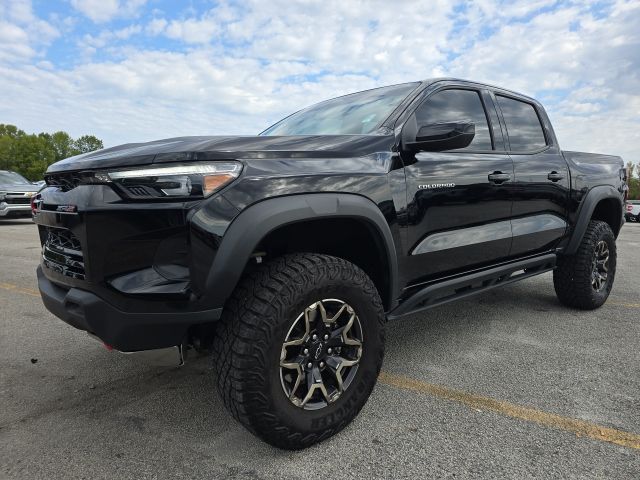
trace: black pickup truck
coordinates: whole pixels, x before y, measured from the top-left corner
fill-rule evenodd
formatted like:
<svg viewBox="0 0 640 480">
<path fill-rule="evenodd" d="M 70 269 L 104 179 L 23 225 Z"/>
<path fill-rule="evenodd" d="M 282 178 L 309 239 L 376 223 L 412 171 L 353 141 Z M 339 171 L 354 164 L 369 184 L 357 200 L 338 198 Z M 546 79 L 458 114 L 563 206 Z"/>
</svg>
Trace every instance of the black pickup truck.
<svg viewBox="0 0 640 480">
<path fill-rule="evenodd" d="M 363 407 L 375 384 L 383 359 L 386 321 L 550 271 L 559 300 L 570 308 L 595 309 L 607 300 L 616 272 L 616 238 L 623 224 L 626 177 L 620 157 L 562 151 L 544 109 L 536 100 L 501 88 L 455 79 L 434 79 L 379 88 L 332 99 L 294 113 L 256 136 L 185 137 L 115 147 L 66 159 L 51 166 L 46 175 L 47 186 L 33 200 L 42 246 L 42 260 L 37 272 L 41 297 L 50 312 L 119 351 L 133 352 L 180 364 L 187 350 L 212 351 L 220 394 L 232 415 L 257 436 L 280 448 L 299 449 L 325 439 L 344 428 Z"/>
</svg>

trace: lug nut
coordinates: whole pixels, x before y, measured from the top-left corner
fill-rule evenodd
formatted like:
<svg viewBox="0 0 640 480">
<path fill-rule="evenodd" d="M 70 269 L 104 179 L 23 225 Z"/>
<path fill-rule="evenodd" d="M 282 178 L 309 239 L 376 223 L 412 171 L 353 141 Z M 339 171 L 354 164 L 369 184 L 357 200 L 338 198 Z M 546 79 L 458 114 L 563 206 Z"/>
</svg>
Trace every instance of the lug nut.
<svg viewBox="0 0 640 480">
<path fill-rule="evenodd" d="M 324 340 L 328 340 L 329 339 L 329 335 L 327 334 L 324 335 Z"/>
<path fill-rule="evenodd" d="M 309 352 L 308 348 L 305 348 L 303 351 L 303 352 L 306 356 Z"/>
<path fill-rule="evenodd" d="M 320 362 L 319 366 L 322 368 L 323 366 L 324 368 L 324 362 Z"/>
<path fill-rule="evenodd" d="M 312 338 L 313 340 L 317 340 L 317 335 L 315 334 L 313 334 Z"/>
<path fill-rule="evenodd" d="M 328 348 L 327 353 L 331 354 L 332 353 L 332 349 L 330 348 Z"/>
<path fill-rule="evenodd" d="M 307 368 L 311 369 L 313 365 L 311 364 L 313 363 L 308 363 L 307 366 Z"/>
</svg>

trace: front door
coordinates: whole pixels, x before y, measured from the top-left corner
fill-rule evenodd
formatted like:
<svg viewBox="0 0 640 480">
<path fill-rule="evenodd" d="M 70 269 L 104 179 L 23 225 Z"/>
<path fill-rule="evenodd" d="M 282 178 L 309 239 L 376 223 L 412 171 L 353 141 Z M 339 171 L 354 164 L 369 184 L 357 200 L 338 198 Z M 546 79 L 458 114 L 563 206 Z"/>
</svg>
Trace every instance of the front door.
<svg viewBox="0 0 640 480">
<path fill-rule="evenodd" d="M 415 285 L 436 278 L 493 263 L 508 256 L 511 243 L 511 223 L 513 162 L 504 148 L 501 130 L 494 107 L 487 92 L 473 89 L 448 87 L 431 93 L 415 112 L 416 125 L 469 121 L 475 123 L 475 137 L 467 148 L 450 151 L 404 154 L 408 208 L 408 242 L 409 246 L 404 267 L 411 284 Z"/>
</svg>

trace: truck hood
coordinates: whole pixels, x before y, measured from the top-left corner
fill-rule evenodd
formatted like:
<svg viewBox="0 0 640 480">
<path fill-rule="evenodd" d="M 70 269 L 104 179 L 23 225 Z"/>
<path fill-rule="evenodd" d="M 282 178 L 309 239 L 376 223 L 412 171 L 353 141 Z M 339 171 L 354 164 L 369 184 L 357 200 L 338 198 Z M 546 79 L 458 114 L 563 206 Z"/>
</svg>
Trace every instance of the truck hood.
<svg viewBox="0 0 640 480">
<path fill-rule="evenodd" d="M 180 137 L 144 143 L 126 144 L 71 157 L 53 164 L 48 168 L 47 173 L 93 169 L 134 166 L 170 162 L 181 162 L 213 160 L 284 158 L 316 158 L 360 156 L 382 151 L 389 151 L 394 141 L 393 136 L 375 135 L 307 135 L 303 136 L 200 136 Z"/>
<path fill-rule="evenodd" d="M 40 188 L 40 186 L 32 184 L 0 184 L 0 192 L 5 192 L 28 193 L 33 193 L 37 192 Z"/>
</svg>

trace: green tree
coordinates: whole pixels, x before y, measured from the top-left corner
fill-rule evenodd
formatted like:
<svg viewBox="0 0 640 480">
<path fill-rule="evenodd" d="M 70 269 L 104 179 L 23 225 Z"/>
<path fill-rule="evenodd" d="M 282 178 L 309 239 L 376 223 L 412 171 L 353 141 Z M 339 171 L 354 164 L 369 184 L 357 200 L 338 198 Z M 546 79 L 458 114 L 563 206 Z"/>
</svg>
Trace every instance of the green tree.
<svg viewBox="0 0 640 480">
<path fill-rule="evenodd" d="M 55 154 L 55 161 L 57 161 L 79 154 L 75 147 L 73 138 L 67 133 L 63 131 L 59 131 L 52 134 L 44 133 L 39 134 L 39 136 L 45 139 L 49 143 Z"/>
<path fill-rule="evenodd" d="M 13 153 L 14 138 L 8 135 L 2 135 L 0 138 L 0 169 L 4 169 L 9 170 L 12 163 Z M 4 127 L 4 125 L 0 125 L 0 128 Z"/>
<path fill-rule="evenodd" d="M 626 165 L 626 167 L 628 178 L 633 178 L 636 165 L 633 162 L 629 161 L 628 161 Z"/>
<path fill-rule="evenodd" d="M 638 178 L 629 178 L 628 181 L 629 190 L 629 194 L 628 199 L 640 200 L 640 179 Z"/>
<path fill-rule="evenodd" d="M 629 190 L 628 194 L 628 198 L 631 199 L 640 200 L 640 164 L 636 165 L 630 161 L 626 163 L 627 177 L 627 183 Z"/>
<path fill-rule="evenodd" d="M 6 137 L 16 138 L 25 135 L 25 132 L 19 129 L 15 125 L 10 125 L 0 124 L 0 137 Z"/>
<path fill-rule="evenodd" d="M 55 161 L 55 153 L 51 148 L 48 142 L 44 138 L 34 135 L 25 135 L 15 139 L 14 150 L 14 166 L 13 170 L 17 171 L 27 178 L 33 180 L 41 179 L 48 166 Z"/>
<path fill-rule="evenodd" d="M 93 151 L 104 148 L 102 140 L 92 135 L 85 135 L 80 137 L 73 142 L 73 146 L 77 153 L 85 153 Z"/>
<path fill-rule="evenodd" d="M 27 134 L 14 125 L 0 124 L 0 168 L 15 171 L 32 180 L 39 180 L 43 178 L 44 173 L 50 164 L 71 156 L 103 148 L 103 142 L 95 136 L 87 135 L 74 139 L 66 132 L 60 131 L 52 133 Z"/>
</svg>

